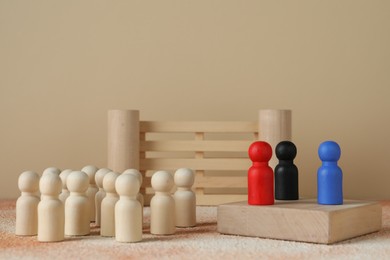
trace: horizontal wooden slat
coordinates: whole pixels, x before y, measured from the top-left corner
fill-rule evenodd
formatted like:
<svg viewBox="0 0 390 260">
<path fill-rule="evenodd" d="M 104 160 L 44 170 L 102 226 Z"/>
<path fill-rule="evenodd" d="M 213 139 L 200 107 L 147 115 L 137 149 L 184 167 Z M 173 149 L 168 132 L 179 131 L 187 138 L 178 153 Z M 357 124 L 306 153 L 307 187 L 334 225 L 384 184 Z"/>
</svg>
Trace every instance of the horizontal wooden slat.
<svg viewBox="0 0 390 260">
<path fill-rule="evenodd" d="M 211 132 L 226 133 L 254 133 L 258 131 L 258 122 L 222 121 L 218 122 L 218 121 L 173 121 L 169 122 L 165 121 L 140 121 L 140 131 L 143 132 L 191 132 L 206 132 L 213 133 Z"/>
<path fill-rule="evenodd" d="M 221 159 L 174 159 L 156 158 L 151 159 L 140 159 L 140 170 L 175 170 L 183 167 L 190 168 L 194 170 L 247 170 L 251 165 L 250 159 L 239 159 L 237 158 Z"/>
<path fill-rule="evenodd" d="M 196 198 L 196 204 L 198 205 L 207 206 L 211 206 L 223 204 L 232 202 L 247 201 L 247 195 L 245 194 L 220 194 L 216 195 L 212 194 L 214 195 L 197 195 Z M 145 206 L 149 206 L 150 205 L 150 201 L 154 195 L 155 194 L 145 194 L 144 196 Z"/>
<path fill-rule="evenodd" d="M 247 186 L 247 178 L 246 176 L 238 177 L 227 177 L 229 176 L 221 177 L 207 176 L 204 176 L 200 177 L 196 177 L 195 180 L 195 187 L 206 188 L 246 188 Z"/>
<path fill-rule="evenodd" d="M 250 145 L 253 141 L 232 141 L 228 140 L 224 141 L 208 140 L 197 141 L 187 140 L 181 141 L 140 141 L 140 149 L 142 152 L 151 151 L 200 151 L 231 152 L 247 152 Z"/>
<path fill-rule="evenodd" d="M 221 194 L 219 195 L 197 195 L 196 200 L 196 204 L 199 205 L 207 206 L 218 205 L 232 202 L 247 201 L 248 196 L 243 194 L 239 195 L 231 194 Z"/>
<path fill-rule="evenodd" d="M 194 188 L 246 188 L 247 186 L 247 176 L 230 176 L 197 176 L 195 179 Z M 147 177 L 143 179 L 142 187 L 144 188 L 151 187 L 151 177 Z"/>
</svg>

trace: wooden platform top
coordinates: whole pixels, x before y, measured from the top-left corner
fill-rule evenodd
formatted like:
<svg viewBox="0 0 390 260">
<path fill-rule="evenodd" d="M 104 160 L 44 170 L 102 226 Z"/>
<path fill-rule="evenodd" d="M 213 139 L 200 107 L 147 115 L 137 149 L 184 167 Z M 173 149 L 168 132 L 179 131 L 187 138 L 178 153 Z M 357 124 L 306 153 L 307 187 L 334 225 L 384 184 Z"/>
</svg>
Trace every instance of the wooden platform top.
<svg viewBox="0 0 390 260">
<path fill-rule="evenodd" d="M 365 206 L 369 204 L 375 204 L 379 202 L 371 201 L 349 200 L 344 200 L 344 205 L 319 205 L 316 199 L 307 199 L 303 200 L 287 201 L 280 201 L 276 200 L 274 205 L 270 205 L 262 206 L 261 207 L 274 208 L 278 208 L 298 210 L 308 210 L 325 212 L 329 212 L 336 211 L 341 209 L 345 209 L 354 208 L 361 206 Z M 241 202 L 234 202 L 225 204 L 220 206 L 238 205 L 242 205 L 242 206 L 246 205 L 252 207 L 260 207 L 254 205 L 248 205 L 246 200 Z"/>
</svg>

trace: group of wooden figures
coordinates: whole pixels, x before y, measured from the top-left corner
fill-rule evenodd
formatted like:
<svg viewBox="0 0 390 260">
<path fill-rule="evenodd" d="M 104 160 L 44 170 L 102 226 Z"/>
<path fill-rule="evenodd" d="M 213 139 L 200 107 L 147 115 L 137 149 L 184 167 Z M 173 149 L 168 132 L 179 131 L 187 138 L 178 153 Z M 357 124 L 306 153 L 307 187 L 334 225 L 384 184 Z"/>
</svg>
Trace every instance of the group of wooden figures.
<svg viewBox="0 0 390 260">
<path fill-rule="evenodd" d="M 105 168 L 99 169 L 94 166 L 86 166 L 80 171 L 65 170 L 61 171 L 56 168 L 47 168 L 40 177 L 35 172 L 29 171 L 24 172 L 20 175 L 18 183 L 21 194 L 16 205 L 16 235 L 37 235 L 38 241 L 47 242 L 62 241 L 67 236 L 84 236 L 90 234 L 90 223 L 95 222 L 96 226 L 100 226 L 100 235 L 107 237 L 115 237 L 118 242 L 137 242 L 142 240 L 143 226 L 143 212 L 144 200 L 142 195 L 139 191 L 142 184 L 142 175 L 137 169 L 129 169 L 120 174 Z M 274 171 L 268 164 L 272 156 L 272 148 L 267 142 L 258 141 L 251 144 L 248 151 L 249 157 L 253 163 L 248 172 L 248 205 L 273 205 L 275 200 L 298 200 L 298 169 L 293 162 L 297 152 L 296 146 L 291 141 L 282 141 L 275 147 L 275 155 L 280 160 Z M 174 234 L 176 227 L 191 227 L 196 225 L 196 200 L 195 193 L 191 189 L 194 183 L 194 172 L 187 168 L 182 168 L 175 171 L 174 178 L 168 171 L 158 171 L 153 174 L 151 180 L 151 185 L 155 192 L 150 204 L 151 211 L 150 222 L 150 234 L 165 235 Z M 317 173 L 318 204 L 338 205 L 343 203 L 342 182 L 342 170 L 337 164 L 341 154 L 339 145 L 332 141 L 326 141 L 319 146 L 318 154 L 323 163 Z M 175 183 L 178 188 L 172 197 L 171 191 Z"/>
<path fill-rule="evenodd" d="M 275 148 L 275 154 L 279 161 L 274 170 L 268 164 L 272 156 L 272 148 L 269 143 L 262 141 L 256 141 L 250 145 L 248 153 L 253 165 L 248 169 L 248 205 L 273 205 L 275 200 L 299 200 L 298 181 L 298 169 L 293 161 L 297 153 L 297 147 L 290 141 L 283 141 L 277 144 Z M 337 163 L 341 155 L 341 150 L 339 145 L 333 141 L 326 141 L 321 143 L 318 149 L 318 155 L 322 163 L 317 172 L 317 198 L 318 204 L 327 205 L 338 205 L 343 204 L 342 175 L 342 171 Z"/>
<path fill-rule="evenodd" d="M 100 227 L 100 235 L 106 237 L 113 237 L 120 242 L 137 242 L 142 240 L 143 226 L 143 210 L 144 202 L 143 195 L 139 192 L 142 184 L 142 175 L 137 169 L 129 169 L 120 174 L 105 168 L 98 169 L 94 166 L 86 166 L 80 171 L 62 170 L 52 167 L 45 169 L 41 177 L 33 171 L 25 171 L 19 177 L 18 184 L 21 194 L 16 203 L 16 235 L 25 236 L 37 236 L 38 241 L 45 242 L 52 242 L 63 241 L 66 236 L 85 236 L 90 234 L 90 223 L 94 221 L 96 226 Z M 156 171 L 151 178 L 151 186 L 156 191 L 150 203 L 151 212 L 150 221 L 150 233 L 156 235 L 165 235 L 174 234 L 176 227 L 192 227 L 196 225 L 196 197 L 191 188 L 194 183 L 194 174 L 192 170 L 183 167 L 175 172 L 174 177 L 168 171 Z M 171 191 L 175 183 L 178 188 L 172 197 Z"/>
</svg>

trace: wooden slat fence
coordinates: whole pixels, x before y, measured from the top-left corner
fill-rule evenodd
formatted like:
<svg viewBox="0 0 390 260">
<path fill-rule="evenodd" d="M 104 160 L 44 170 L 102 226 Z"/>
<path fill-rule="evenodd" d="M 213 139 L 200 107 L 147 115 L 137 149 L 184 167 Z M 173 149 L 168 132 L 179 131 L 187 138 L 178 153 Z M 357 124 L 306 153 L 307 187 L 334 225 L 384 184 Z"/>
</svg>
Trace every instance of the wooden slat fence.
<svg viewBox="0 0 390 260">
<path fill-rule="evenodd" d="M 246 195 L 241 191 L 247 188 L 246 170 L 250 167 L 251 163 L 246 154 L 249 146 L 258 137 L 257 122 L 219 122 L 215 121 L 211 122 L 168 122 L 140 121 L 140 170 L 145 173 L 145 178 L 143 186 L 147 201 L 151 198 L 150 177 L 147 173 L 159 170 L 167 170 L 173 173 L 176 169 L 184 167 L 193 169 L 196 175 L 194 189 L 197 195 L 197 205 L 214 205 L 222 203 L 244 200 L 246 200 Z M 184 133 L 189 134 L 193 138 L 189 140 L 148 140 L 148 135 L 152 133 L 165 134 L 169 134 L 170 138 L 176 133 Z M 204 140 L 208 133 L 218 134 L 244 134 L 248 140 L 235 140 L 231 138 L 223 140 Z M 163 156 L 156 158 L 148 158 L 149 152 L 175 152 L 175 158 Z M 245 155 L 238 158 L 227 158 L 223 155 L 228 152 L 240 152 Z M 180 153 L 191 152 L 194 154 L 193 158 L 181 158 Z M 206 152 L 211 152 L 220 153 L 220 157 L 207 158 Z M 217 171 L 219 176 L 209 176 L 207 172 Z M 211 193 L 207 193 L 208 189 L 215 190 Z M 238 171 L 241 176 L 236 176 Z M 230 174 L 234 171 L 234 175 Z"/>
</svg>

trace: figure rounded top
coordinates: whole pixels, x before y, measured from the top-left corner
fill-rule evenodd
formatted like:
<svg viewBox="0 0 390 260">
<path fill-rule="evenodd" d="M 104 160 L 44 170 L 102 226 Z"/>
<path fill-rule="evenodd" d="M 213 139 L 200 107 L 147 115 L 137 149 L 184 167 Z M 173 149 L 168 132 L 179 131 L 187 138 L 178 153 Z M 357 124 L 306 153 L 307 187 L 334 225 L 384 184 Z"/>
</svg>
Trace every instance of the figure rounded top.
<svg viewBox="0 0 390 260">
<path fill-rule="evenodd" d="M 151 185 L 153 189 L 157 192 L 169 192 L 172 188 L 174 184 L 174 181 L 172 176 L 169 172 L 165 171 L 156 171 L 152 176 L 151 181 Z"/>
<path fill-rule="evenodd" d="M 272 155 L 272 147 L 267 142 L 261 141 L 256 141 L 251 144 L 248 150 L 248 152 L 250 159 L 254 162 L 267 162 L 271 159 Z"/>
<path fill-rule="evenodd" d="M 332 141 L 326 141 L 322 143 L 321 143 L 318 149 L 318 154 L 321 160 L 324 161 L 337 161 L 339 160 L 341 155 L 341 151 L 340 147 L 336 142 Z"/>
<path fill-rule="evenodd" d="M 143 179 L 141 172 L 136 169 L 132 169 L 131 167 L 131 169 L 127 169 L 121 174 L 129 174 L 133 175 L 137 177 L 140 184 L 141 185 L 142 185 Z"/>
<path fill-rule="evenodd" d="M 61 192 L 62 188 L 62 182 L 59 176 L 55 174 L 46 174 L 41 176 L 39 183 L 39 188 L 42 195 L 54 196 L 58 196 Z"/>
<path fill-rule="evenodd" d="M 117 177 L 121 175 L 120 174 L 116 172 L 111 171 L 104 175 L 103 182 L 103 188 L 106 193 L 116 193 L 115 184 Z"/>
<path fill-rule="evenodd" d="M 19 176 L 18 183 L 18 187 L 20 191 L 25 192 L 29 192 L 33 193 L 38 191 L 39 189 L 39 182 L 40 178 L 38 174 L 32 171 L 25 171 Z"/>
<path fill-rule="evenodd" d="M 61 172 L 61 170 L 55 167 L 51 167 L 47 168 L 43 171 L 42 176 L 48 174 L 54 174 L 59 175 Z"/>
<path fill-rule="evenodd" d="M 66 180 L 67 187 L 70 192 L 77 192 L 82 193 L 86 192 L 89 186 L 89 178 L 87 174 L 85 172 L 81 171 L 72 171 L 68 176 Z"/>
<path fill-rule="evenodd" d="M 115 188 L 119 196 L 128 196 L 135 197 L 138 193 L 140 188 L 140 184 L 139 179 L 136 175 L 130 174 L 122 174 L 116 178 L 115 184 Z"/>
<path fill-rule="evenodd" d="M 90 165 L 88 165 L 84 167 L 80 170 L 83 172 L 87 174 L 89 178 L 89 184 L 96 184 L 95 179 L 95 175 L 98 170 L 99 170 L 96 166 Z"/>
<path fill-rule="evenodd" d="M 177 170 L 174 175 L 174 181 L 177 187 L 184 187 L 191 188 L 189 187 L 193 186 L 195 177 L 193 172 L 191 169 L 187 168 L 181 168 Z"/>
<path fill-rule="evenodd" d="M 296 157 L 297 153 L 297 149 L 295 145 L 290 141 L 282 141 L 276 146 L 275 150 L 275 154 L 279 160 L 292 160 Z"/>
</svg>

